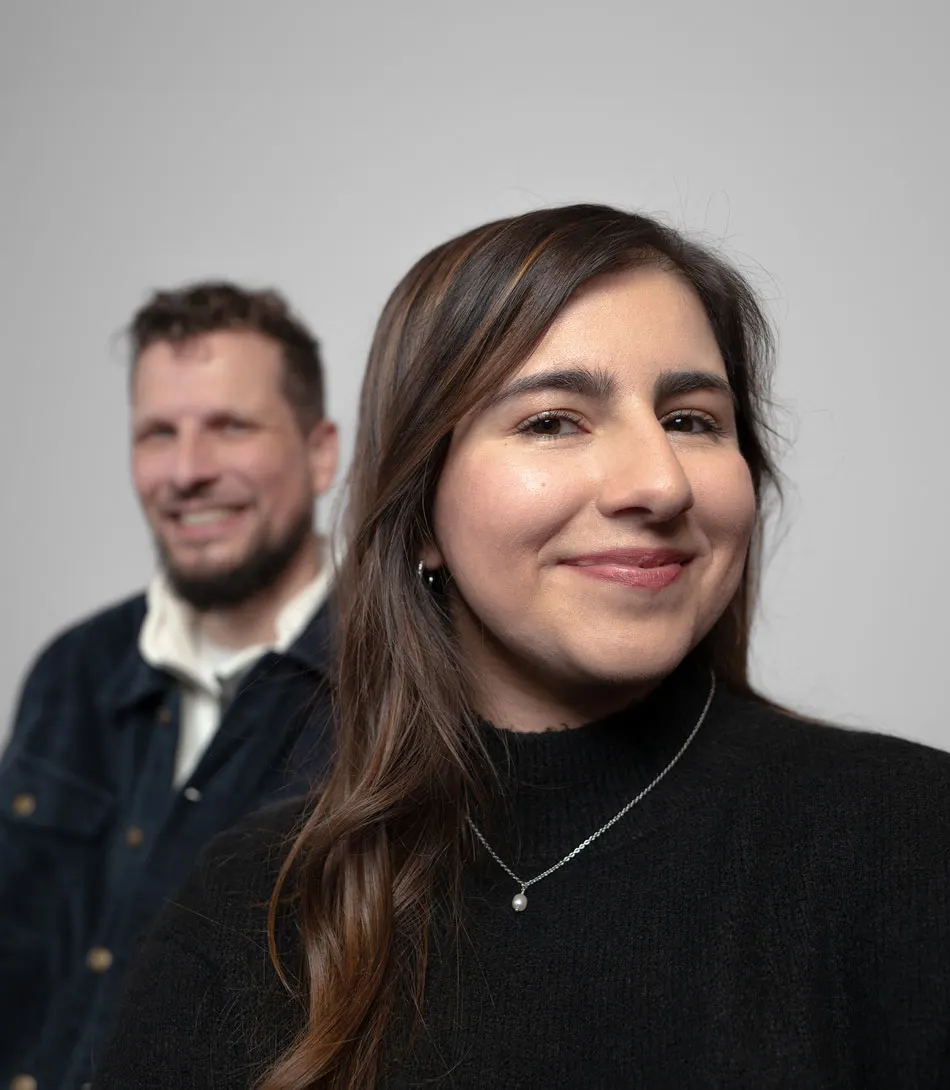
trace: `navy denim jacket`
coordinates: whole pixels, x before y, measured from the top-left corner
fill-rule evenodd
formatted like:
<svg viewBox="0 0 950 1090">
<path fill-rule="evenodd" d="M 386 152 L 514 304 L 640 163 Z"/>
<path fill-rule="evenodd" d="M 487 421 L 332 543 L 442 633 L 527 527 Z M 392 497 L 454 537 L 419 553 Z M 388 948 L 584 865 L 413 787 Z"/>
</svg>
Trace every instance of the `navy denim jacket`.
<svg viewBox="0 0 950 1090">
<path fill-rule="evenodd" d="M 115 1015 L 124 974 L 140 936 L 183 881 L 207 840 L 246 814 L 278 798 L 301 793 L 327 766 L 331 746 L 330 707 L 326 676 L 331 648 L 327 606 L 318 612 L 295 644 L 284 654 L 268 653 L 248 672 L 201 761 L 182 790 L 172 789 L 178 726 L 178 688 L 172 676 L 147 664 L 138 652 L 138 636 L 146 609 L 143 595 L 102 612 L 58 637 L 39 657 L 24 686 L 11 740 L 0 766 L 0 1087 L 14 1085 L 49 1090 L 78 1090 L 89 1083 Z"/>
</svg>

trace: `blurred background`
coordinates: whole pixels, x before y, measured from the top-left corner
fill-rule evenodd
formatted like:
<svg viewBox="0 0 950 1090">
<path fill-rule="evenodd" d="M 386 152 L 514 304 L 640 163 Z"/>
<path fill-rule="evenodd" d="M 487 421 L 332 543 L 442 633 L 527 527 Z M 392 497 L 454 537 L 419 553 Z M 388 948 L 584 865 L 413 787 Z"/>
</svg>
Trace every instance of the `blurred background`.
<svg viewBox="0 0 950 1090">
<path fill-rule="evenodd" d="M 124 324 L 153 288 L 214 276 L 281 289 L 321 337 L 327 369 L 330 410 L 340 423 L 348 460 L 359 381 L 376 314 L 398 278 L 423 250 L 479 222 L 553 203 L 606 202 L 654 213 L 723 249 L 759 287 L 781 332 L 776 388 L 789 493 L 774 534 L 755 645 L 755 679 L 768 693 L 801 709 L 950 747 L 945 621 L 949 605 L 947 294 L 950 288 L 949 7 L 945 2 L 684 0 L 664 4 L 622 0 L 486 0 L 474 5 L 441 0 L 332 4 L 317 0 L 81 0 L 0 0 L 0 350 L 2 357 L 3 564 L 0 570 L 0 740 L 7 729 L 20 679 L 39 648 L 62 626 L 142 586 L 152 572 L 152 551 L 129 484 Z"/>
</svg>

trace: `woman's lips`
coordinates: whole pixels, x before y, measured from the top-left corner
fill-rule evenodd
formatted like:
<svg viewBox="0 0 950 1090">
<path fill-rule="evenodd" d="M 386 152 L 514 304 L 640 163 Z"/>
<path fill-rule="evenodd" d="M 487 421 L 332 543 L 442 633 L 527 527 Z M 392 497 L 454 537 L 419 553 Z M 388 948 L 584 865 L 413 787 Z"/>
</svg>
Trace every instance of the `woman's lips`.
<svg viewBox="0 0 950 1090">
<path fill-rule="evenodd" d="M 563 562 L 567 566 L 573 567 L 582 575 L 631 587 L 655 590 L 664 589 L 680 578 L 693 556 L 684 550 L 662 548 L 652 549 L 611 550 L 607 552 L 575 557 Z"/>
<path fill-rule="evenodd" d="M 626 567 L 614 565 L 573 565 L 579 573 L 597 579 L 618 583 L 629 587 L 659 590 L 669 586 L 679 578 L 687 565 L 678 563 L 648 568 Z"/>
</svg>

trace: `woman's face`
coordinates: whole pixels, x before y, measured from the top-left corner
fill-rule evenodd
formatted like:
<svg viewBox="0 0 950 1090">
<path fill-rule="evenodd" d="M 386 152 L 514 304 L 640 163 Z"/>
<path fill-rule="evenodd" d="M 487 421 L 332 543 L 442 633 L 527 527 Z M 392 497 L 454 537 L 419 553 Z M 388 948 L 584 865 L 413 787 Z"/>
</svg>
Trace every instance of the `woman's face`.
<svg viewBox="0 0 950 1090">
<path fill-rule="evenodd" d="M 645 695 L 695 647 L 723 612 L 739 585 L 756 513 L 751 475 L 738 447 L 735 416 L 724 365 L 701 303 L 686 284 L 668 272 L 644 268 L 597 278 L 574 296 L 521 369 L 455 430 L 434 501 L 434 540 L 423 555 L 427 568 L 447 568 L 455 627 L 479 689 L 480 711 L 500 725 L 526 730 L 581 723 Z"/>
</svg>

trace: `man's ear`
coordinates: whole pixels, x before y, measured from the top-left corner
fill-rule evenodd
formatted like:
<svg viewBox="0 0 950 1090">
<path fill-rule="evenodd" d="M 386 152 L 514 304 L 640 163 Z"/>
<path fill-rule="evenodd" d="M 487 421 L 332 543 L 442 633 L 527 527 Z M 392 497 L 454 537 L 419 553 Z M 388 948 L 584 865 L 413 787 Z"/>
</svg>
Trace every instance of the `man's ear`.
<svg viewBox="0 0 950 1090">
<path fill-rule="evenodd" d="M 331 421 L 323 419 L 313 425 L 307 437 L 308 456 L 314 496 L 318 497 L 324 494 L 332 485 L 337 471 L 339 456 L 339 441 L 336 425 Z"/>
</svg>

